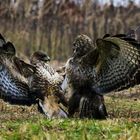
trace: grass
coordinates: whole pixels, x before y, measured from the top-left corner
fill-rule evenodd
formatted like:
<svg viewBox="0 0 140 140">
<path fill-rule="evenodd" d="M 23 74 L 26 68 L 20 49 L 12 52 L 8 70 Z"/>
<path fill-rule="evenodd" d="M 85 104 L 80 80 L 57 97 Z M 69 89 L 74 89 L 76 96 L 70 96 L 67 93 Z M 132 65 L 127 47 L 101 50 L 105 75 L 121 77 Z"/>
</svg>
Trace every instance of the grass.
<svg viewBox="0 0 140 140">
<path fill-rule="evenodd" d="M 109 115 L 109 117 L 105 120 L 100 121 L 98 120 L 79 119 L 75 118 L 67 119 L 48 119 L 43 115 L 37 112 L 37 106 L 26 107 L 12 106 L 3 102 L 3 100 L 1 104 L 0 123 L 0 139 L 13 140 L 20 140 L 24 139 L 35 140 L 45 140 L 43 139 L 52 140 L 98 140 L 102 139 L 111 140 L 138 140 L 140 137 L 139 129 L 140 131 L 140 100 L 133 98 L 123 98 L 105 97 L 106 104 Z"/>
</svg>

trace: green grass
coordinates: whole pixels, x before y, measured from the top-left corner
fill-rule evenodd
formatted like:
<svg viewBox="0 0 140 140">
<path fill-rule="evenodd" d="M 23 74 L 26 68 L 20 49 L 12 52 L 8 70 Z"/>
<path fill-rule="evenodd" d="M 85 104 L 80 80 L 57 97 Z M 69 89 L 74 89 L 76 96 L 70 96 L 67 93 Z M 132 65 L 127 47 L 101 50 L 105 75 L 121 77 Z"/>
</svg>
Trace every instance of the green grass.
<svg viewBox="0 0 140 140">
<path fill-rule="evenodd" d="M 14 122 L 9 121 L 2 124 L 1 127 L 2 127 L 0 131 L 1 138 L 10 139 L 8 140 L 15 139 L 42 139 L 46 138 L 55 139 L 74 139 L 72 140 L 81 139 L 109 139 L 115 139 L 113 140 L 120 139 L 125 139 L 132 138 L 136 140 L 140 137 L 139 131 L 140 127 L 140 123 L 134 122 L 130 120 L 124 119 L 111 119 L 113 120 L 108 119 L 103 121 L 91 120 L 64 119 L 66 120 L 61 119 L 57 120 L 58 119 L 50 120 L 42 118 L 37 118 L 37 117 L 27 121 L 12 121 Z"/>
<path fill-rule="evenodd" d="M 2 139 L 11 140 L 23 140 L 21 139 L 42 140 L 46 139 L 49 140 L 85 140 L 98 140 L 102 139 L 111 140 L 138 140 L 140 137 L 140 132 L 139 134 L 140 126 L 140 102 L 139 100 L 129 99 L 122 99 L 116 98 L 106 97 L 106 104 L 109 115 L 109 119 L 108 117 L 107 120 L 98 121 L 100 120 L 77 119 L 78 118 L 64 119 L 48 119 L 43 115 L 39 114 L 36 110 L 31 111 L 33 107 L 27 108 L 29 107 L 22 107 L 22 109 L 20 109 L 18 113 L 14 111 L 15 107 L 7 105 L 6 105 L 5 109 L 2 110 L 0 114 L 2 116 L 0 119 L 0 140 Z"/>
</svg>

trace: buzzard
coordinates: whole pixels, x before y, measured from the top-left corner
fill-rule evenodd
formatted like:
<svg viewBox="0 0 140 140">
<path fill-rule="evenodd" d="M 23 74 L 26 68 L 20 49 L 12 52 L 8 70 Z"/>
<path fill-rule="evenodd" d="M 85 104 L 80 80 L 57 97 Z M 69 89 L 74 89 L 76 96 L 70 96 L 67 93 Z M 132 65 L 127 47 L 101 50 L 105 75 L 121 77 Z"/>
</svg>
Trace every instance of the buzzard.
<svg viewBox="0 0 140 140">
<path fill-rule="evenodd" d="M 102 119 L 106 118 L 107 114 L 104 102 L 103 95 L 112 91 L 118 91 L 135 85 L 140 83 L 139 77 L 140 75 L 140 44 L 134 39 L 130 38 L 123 34 L 112 36 L 106 35 L 102 38 L 96 40 L 96 45 L 94 45 L 92 41 L 88 36 L 84 35 L 79 35 L 75 40 L 73 44 L 73 55 L 67 62 L 65 68 L 65 79 L 63 83 L 61 87 L 68 87 L 71 89 L 71 97 L 69 101 L 69 107 L 68 111 L 71 116 L 74 114 L 77 109 L 79 109 L 79 116 L 82 117 L 95 118 Z M 63 85 L 67 84 L 67 86 L 63 86 Z"/>
<path fill-rule="evenodd" d="M 0 97 L 4 100 L 10 102 L 11 104 L 26 105 L 30 105 L 38 102 L 37 98 L 39 98 L 39 104 L 42 108 L 47 116 L 51 118 L 52 117 L 65 117 L 67 116 L 65 112 L 58 106 L 59 98 L 61 97 L 62 100 L 64 100 L 62 95 L 60 94 L 62 93 L 58 93 L 54 94 L 57 96 L 51 95 L 46 97 L 44 93 L 43 95 L 40 90 L 38 93 L 38 96 L 37 96 L 31 91 L 33 91 L 32 87 L 30 90 L 30 81 L 29 81 L 33 75 L 37 72 L 36 67 L 35 67 L 32 65 L 26 63 L 22 60 L 15 56 L 16 55 L 16 51 L 14 45 L 10 42 L 6 42 L 4 38 L 0 34 Z M 60 81 L 53 79 L 55 83 L 55 80 L 59 83 L 57 83 L 59 86 Z M 52 72 L 51 75 L 55 71 L 51 70 L 48 72 Z M 45 112 L 48 108 L 48 112 L 47 113 Z M 44 102 L 42 104 L 42 97 Z M 40 84 L 41 84 L 39 87 L 43 84 L 41 83 L 37 83 Z M 45 77 L 41 77 L 42 79 Z M 52 92 L 54 91 L 49 90 Z M 45 106 L 44 104 L 45 101 Z M 40 96 L 39 94 L 40 92 Z"/>
<path fill-rule="evenodd" d="M 23 73 L 25 74 L 28 71 L 33 72 L 32 66 L 31 66 L 18 58 L 15 56 L 16 52 L 15 48 L 11 42 L 6 42 L 4 38 L 0 34 L 0 97 L 5 100 L 9 102 L 14 104 L 18 104 L 31 105 L 31 104 L 37 102 L 30 96 L 30 92 L 28 84 L 27 78 L 24 77 Z M 21 63 L 22 61 L 22 65 Z M 25 70 L 26 72 L 24 72 Z"/>
<path fill-rule="evenodd" d="M 58 74 L 49 64 L 50 59 L 47 54 L 43 53 L 45 52 L 38 51 L 34 53 L 33 54 L 30 59 L 30 62 L 36 69 L 35 73 L 31 76 L 30 81 L 30 88 L 32 92 L 36 97 L 40 99 L 39 102 L 40 107 L 41 107 L 43 112 L 50 118 L 54 116 L 67 117 L 67 113 L 62 109 L 59 103 L 60 102 L 67 106 L 67 102 L 60 86 L 62 82 L 63 78 L 63 77 Z"/>
</svg>

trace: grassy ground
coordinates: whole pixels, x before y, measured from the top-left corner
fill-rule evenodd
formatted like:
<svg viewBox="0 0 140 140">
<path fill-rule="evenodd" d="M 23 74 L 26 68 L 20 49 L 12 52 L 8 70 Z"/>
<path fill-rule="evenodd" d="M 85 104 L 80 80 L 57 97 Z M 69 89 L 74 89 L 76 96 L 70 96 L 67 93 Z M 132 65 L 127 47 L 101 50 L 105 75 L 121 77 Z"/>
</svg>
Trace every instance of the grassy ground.
<svg viewBox="0 0 140 140">
<path fill-rule="evenodd" d="M 77 140 L 87 140 L 85 139 L 94 140 L 98 140 L 102 139 L 111 140 L 140 140 L 140 99 L 139 93 L 138 96 L 118 96 L 120 97 L 114 96 L 109 96 L 105 98 L 107 109 L 110 116 L 105 120 L 100 121 L 98 120 L 94 120 L 82 119 L 84 120 L 76 119 L 54 119 L 52 120 L 48 119 L 37 111 L 37 106 L 26 107 L 22 106 L 21 107 L 17 106 L 12 106 L 1 101 L 0 104 L 0 140 L 6 139 L 13 140 L 23 139 L 44 140 L 44 139 L 51 140 Z"/>
</svg>

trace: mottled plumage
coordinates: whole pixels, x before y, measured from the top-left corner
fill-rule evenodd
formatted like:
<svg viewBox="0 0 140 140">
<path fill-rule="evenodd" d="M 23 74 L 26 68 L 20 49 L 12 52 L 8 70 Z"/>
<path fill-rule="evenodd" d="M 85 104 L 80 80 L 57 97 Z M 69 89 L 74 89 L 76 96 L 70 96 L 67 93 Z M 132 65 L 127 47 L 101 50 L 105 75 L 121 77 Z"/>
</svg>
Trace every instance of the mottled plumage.
<svg viewBox="0 0 140 140">
<path fill-rule="evenodd" d="M 65 99 L 62 91 L 60 85 L 62 83 L 63 77 L 62 77 L 56 72 L 54 70 L 48 63 L 48 62 L 50 58 L 44 53 L 40 51 L 38 51 L 33 54 L 30 61 L 32 65 L 36 68 L 36 72 L 35 73 L 30 79 L 30 87 L 32 91 L 36 97 L 42 99 L 42 101 L 40 101 L 40 105 L 42 108 L 45 114 L 49 117 L 54 117 L 56 116 L 61 117 L 65 117 L 67 116 L 65 112 L 60 109 L 60 105 L 57 103 L 61 102 L 65 104 L 66 106 L 66 101 Z M 45 107 L 48 106 L 50 107 Z M 49 113 L 50 112 L 52 113 Z"/>
<path fill-rule="evenodd" d="M 122 34 L 123 35 L 116 35 L 114 36 L 106 35 L 101 39 L 97 39 L 95 47 L 92 41 L 87 36 L 83 35 L 78 36 L 75 41 L 73 47 L 73 57 L 69 59 L 66 65 L 66 77 L 68 84 L 72 90 L 73 95 L 70 100 L 69 113 L 72 114 L 75 112 L 74 108 L 79 108 L 80 116 L 83 117 L 106 118 L 104 117 L 107 115 L 102 95 L 111 91 L 116 90 L 121 90 L 140 83 L 139 77 L 140 49 L 140 45 L 137 41 Z"/>
<path fill-rule="evenodd" d="M 75 40 L 73 44 L 73 57 L 69 59 L 67 63 L 66 64 L 66 70 L 65 68 L 66 74 L 65 79 L 62 85 L 63 88 L 67 80 L 68 86 L 69 88 L 72 96 L 69 101 L 69 114 L 70 116 L 74 114 L 74 113 L 79 107 L 80 117 L 92 117 L 102 119 L 106 117 L 107 115 L 106 109 L 105 108 L 103 96 L 95 93 L 95 92 L 92 88 L 93 79 L 95 79 L 96 75 L 96 71 L 95 66 L 91 63 L 94 63 L 95 59 L 91 62 L 87 60 L 86 61 L 87 57 L 83 58 L 86 54 L 95 49 L 95 48 L 92 41 L 88 36 L 84 35 L 79 35 Z M 92 104 L 92 115 L 88 116 L 88 115 L 86 112 L 84 115 L 82 108 L 84 107 L 80 106 L 87 100 L 93 101 L 94 104 Z M 90 55 L 90 59 L 91 58 L 94 56 Z M 66 88 L 68 87 L 66 86 L 65 86 Z M 79 51 L 80 49 L 80 53 Z"/>
<path fill-rule="evenodd" d="M 30 92 L 27 79 L 20 73 L 22 72 L 17 66 L 21 67 L 24 69 L 28 69 L 28 67 L 23 67 L 22 64 L 20 64 L 17 62 L 21 60 L 15 56 L 15 49 L 11 42 L 6 42 L 2 36 L 0 36 L 0 45 L 1 43 L 0 50 L 0 92 L 1 98 L 11 103 L 16 104 L 24 104 L 29 105 L 35 102 L 30 96 Z"/>
<path fill-rule="evenodd" d="M 67 115 L 64 110 L 60 107 L 59 102 L 62 102 L 66 104 L 66 102 L 61 90 L 60 91 L 60 86 L 59 86 L 62 80 L 60 76 L 54 71 L 52 67 L 51 67 L 46 63 L 49 59 L 49 57 L 45 54 L 41 52 L 35 52 L 32 57 L 31 59 L 31 63 L 32 65 L 26 63 L 22 60 L 15 56 L 16 52 L 15 48 L 12 43 L 8 42 L 6 42 L 4 38 L 0 35 L 0 97 L 5 100 L 13 104 L 26 105 L 30 105 L 34 103 L 39 103 L 39 107 L 41 107 L 43 111 L 49 118 L 56 117 L 67 117 Z"/>
<path fill-rule="evenodd" d="M 97 73 L 96 79 L 93 83 L 93 89 L 98 93 L 103 93 L 101 94 L 107 93 L 113 90 L 117 91 L 139 84 L 140 80 L 139 81 L 140 67 L 140 45 L 136 40 L 129 38 L 126 37 L 128 36 L 118 36 L 107 37 L 103 39 L 98 39 L 96 42 L 98 48 L 97 48 L 99 52 L 99 59 L 97 64 L 95 65 L 99 66 Z"/>
</svg>

